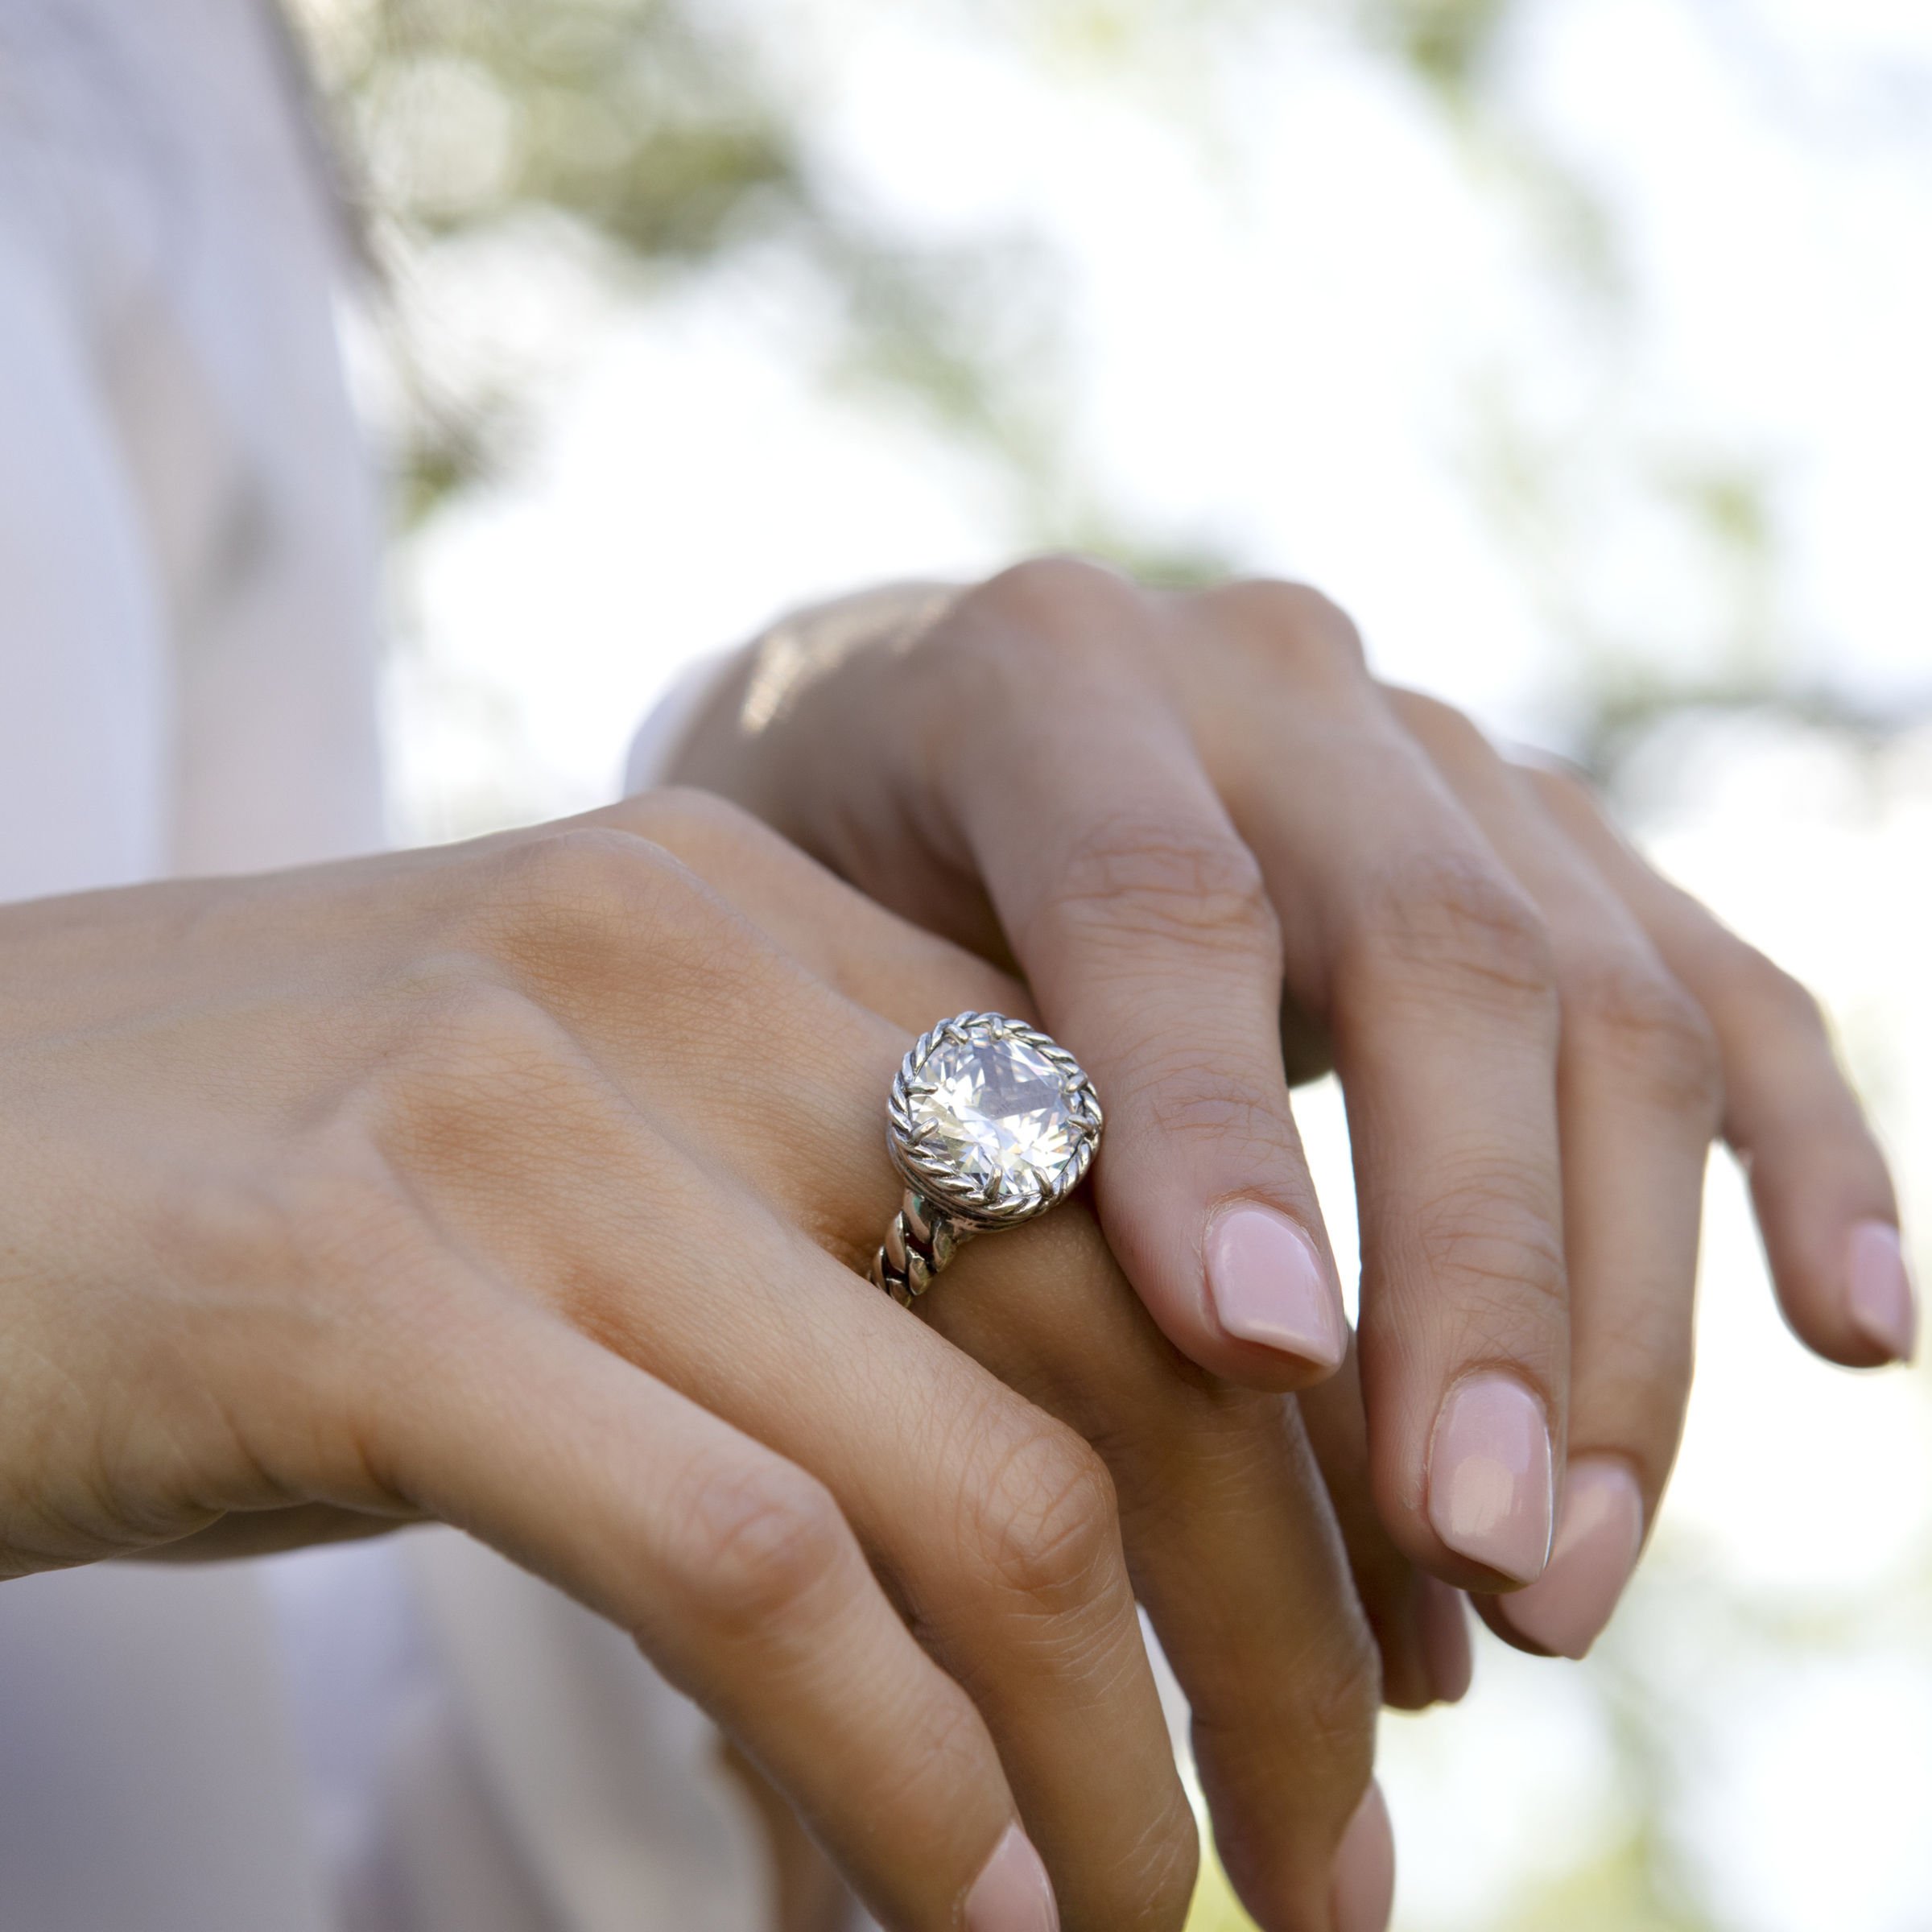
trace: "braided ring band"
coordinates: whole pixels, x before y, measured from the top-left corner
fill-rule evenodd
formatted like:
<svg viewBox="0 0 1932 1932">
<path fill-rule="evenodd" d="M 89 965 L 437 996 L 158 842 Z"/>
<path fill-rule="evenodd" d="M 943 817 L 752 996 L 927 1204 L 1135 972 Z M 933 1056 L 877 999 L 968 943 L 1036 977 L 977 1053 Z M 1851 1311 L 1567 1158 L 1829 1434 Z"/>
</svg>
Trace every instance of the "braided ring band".
<svg viewBox="0 0 1932 1932">
<path fill-rule="evenodd" d="M 969 1011 L 944 1021 L 923 1035 L 906 1054 L 893 1084 L 888 1108 L 887 1140 L 890 1157 L 907 1184 L 902 1203 L 872 1264 L 871 1279 L 903 1305 L 910 1307 L 964 1241 L 976 1233 L 1016 1225 L 1053 1208 L 1079 1185 L 1092 1165 L 1104 1125 L 1100 1106 L 1088 1075 L 1071 1054 L 1038 1029 L 998 1014 Z"/>
</svg>

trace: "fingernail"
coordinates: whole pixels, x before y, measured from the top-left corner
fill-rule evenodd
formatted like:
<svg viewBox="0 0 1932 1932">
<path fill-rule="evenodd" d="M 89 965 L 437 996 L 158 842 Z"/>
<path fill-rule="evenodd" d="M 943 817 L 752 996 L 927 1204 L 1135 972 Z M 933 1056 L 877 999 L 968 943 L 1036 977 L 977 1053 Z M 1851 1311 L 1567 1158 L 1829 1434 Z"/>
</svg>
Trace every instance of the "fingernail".
<svg viewBox="0 0 1932 1932">
<path fill-rule="evenodd" d="M 1466 1598 L 1462 1591 L 1433 1576 L 1420 1577 L 1417 1612 L 1420 1644 L 1435 1699 L 1452 1705 L 1466 1695 L 1473 1678 L 1473 1657 L 1467 1616 Z"/>
<path fill-rule="evenodd" d="M 1429 1520 L 1445 1544 L 1457 1553 L 1520 1583 L 1530 1583 L 1542 1573 L 1548 1558 L 1553 1517 L 1553 1460 L 1550 1435 L 1541 1403 L 1522 1383 L 1500 1373 L 1471 1374 L 1451 1389 L 1437 1418 L 1427 1476 Z"/>
<path fill-rule="evenodd" d="M 1645 1508 L 1634 1474 L 1621 1459 L 1599 1456 L 1572 1462 L 1567 1472 L 1560 1518 L 1548 1567 L 1541 1578 L 1526 1588 L 1498 1600 L 1501 1613 L 1514 1629 L 1557 1656 L 1581 1659 L 1608 1622 L 1636 1564 L 1642 1544 Z"/>
<path fill-rule="evenodd" d="M 1220 1324 L 1230 1335 L 1294 1354 L 1330 1370 L 1340 1365 L 1347 1352 L 1348 1332 L 1340 1300 L 1311 1239 L 1294 1221 L 1270 1208 L 1248 1203 L 1221 1212 L 1211 1225 L 1207 1244 L 1207 1282 L 1211 1301 Z"/>
<path fill-rule="evenodd" d="M 1335 1859 L 1331 1884 L 1330 1910 L 1335 1932 L 1385 1932 L 1392 1911 L 1394 1887 L 1394 1848 L 1386 1806 L 1379 1785 L 1372 1782 L 1344 1835 Z"/>
<path fill-rule="evenodd" d="M 1059 1932 L 1059 1920 L 1051 1881 L 1038 1852 L 1018 1824 L 1009 1826 L 972 1885 L 964 1906 L 964 1932 Z"/>
<path fill-rule="evenodd" d="M 1881 1220 L 1872 1220 L 1856 1224 L 1851 1235 L 1847 1304 L 1852 1319 L 1861 1333 L 1897 1360 L 1910 1361 L 1914 1350 L 1917 1327 L 1916 1302 L 1897 1228 Z"/>
</svg>

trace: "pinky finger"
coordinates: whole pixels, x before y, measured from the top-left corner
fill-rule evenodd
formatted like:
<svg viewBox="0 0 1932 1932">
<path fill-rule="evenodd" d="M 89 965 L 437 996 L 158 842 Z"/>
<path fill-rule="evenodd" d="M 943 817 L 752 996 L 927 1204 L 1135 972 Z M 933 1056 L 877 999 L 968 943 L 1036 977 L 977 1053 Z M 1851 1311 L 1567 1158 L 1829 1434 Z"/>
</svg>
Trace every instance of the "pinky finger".
<svg viewBox="0 0 1932 1932">
<path fill-rule="evenodd" d="M 632 1633 L 645 1653 L 719 1720 L 788 1798 L 881 1922 L 910 1932 L 1050 1932 L 1058 1922 L 1047 1873 L 1022 1827 L 991 1737 L 965 1693 L 925 1654 L 890 1604 L 830 1492 L 811 1476 L 544 1312 L 505 1298 L 480 1323 L 473 1294 L 436 1333 L 434 1360 L 404 1360 L 369 1438 L 381 1473 L 411 1502 L 477 1534 Z"/>
<path fill-rule="evenodd" d="M 1563 774 L 1531 768 L 1526 774 L 1549 809 L 1635 913 L 1674 975 L 1703 1008 L 1717 1034 L 1725 1092 L 1723 1134 L 1744 1166 L 1779 1302 L 1794 1331 L 1814 1352 L 1847 1366 L 1871 1367 L 1911 1357 L 1917 1336 L 1916 1301 L 1903 1257 L 1894 1191 L 1884 1157 L 1839 1063 L 1817 1002 L 1803 987 L 1657 873 L 1612 829 L 1584 786 Z"/>
</svg>

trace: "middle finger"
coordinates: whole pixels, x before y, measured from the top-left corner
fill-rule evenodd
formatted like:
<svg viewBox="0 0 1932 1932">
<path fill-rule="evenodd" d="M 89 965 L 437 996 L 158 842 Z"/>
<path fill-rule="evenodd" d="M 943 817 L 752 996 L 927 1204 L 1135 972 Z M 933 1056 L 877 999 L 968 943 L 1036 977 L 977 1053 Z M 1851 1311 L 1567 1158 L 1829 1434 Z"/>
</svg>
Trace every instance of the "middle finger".
<svg viewBox="0 0 1932 1932">
<path fill-rule="evenodd" d="M 1548 938 L 1538 910 L 1333 634 L 1342 621 L 1294 586 L 1245 585 L 1192 599 L 1187 613 L 1219 637 L 1227 663 L 1269 672 L 1245 680 L 1246 702 L 1216 705 L 1212 764 L 1284 919 L 1286 985 L 1294 1000 L 1326 1022 L 1348 1106 L 1362 1233 L 1360 1352 L 1376 1501 L 1393 1537 L 1410 1558 L 1455 1583 L 1491 1590 L 1531 1583 L 1546 1563 L 1567 1404 L 1569 1340 L 1556 1098 L 1559 1008 Z M 1283 675 L 1311 652 L 1321 657 L 1321 676 Z"/>
</svg>

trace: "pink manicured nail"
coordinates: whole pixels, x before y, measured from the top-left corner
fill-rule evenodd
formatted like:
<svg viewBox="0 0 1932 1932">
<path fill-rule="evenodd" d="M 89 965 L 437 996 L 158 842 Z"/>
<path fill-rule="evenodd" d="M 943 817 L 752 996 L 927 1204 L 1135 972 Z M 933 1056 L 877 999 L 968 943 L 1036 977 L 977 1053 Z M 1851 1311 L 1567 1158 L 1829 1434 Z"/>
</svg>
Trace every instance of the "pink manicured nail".
<svg viewBox="0 0 1932 1932">
<path fill-rule="evenodd" d="M 1916 1302 L 1897 1228 L 1874 1219 L 1860 1223 L 1852 1229 L 1850 1243 L 1847 1306 L 1852 1321 L 1864 1335 L 1897 1360 L 1909 1361 L 1913 1354 L 1917 1327 Z"/>
<path fill-rule="evenodd" d="M 1051 1885 L 1038 1854 L 1018 1824 L 1009 1826 L 974 1883 L 964 1904 L 965 1932 L 1059 1932 L 1059 1920 Z"/>
<path fill-rule="evenodd" d="M 1634 1474 L 1622 1460 L 1597 1456 L 1572 1463 L 1567 1473 L 1560 1518 L 1548 1567 L 1542 1577 L 1526 1588 L 1498 1600 L 1501 1615 L 1520 1633 L 1554 1654 L 1580 1660 L 1608 1622 L 1639 1558 L 1644 1533 L 1644 1505 Z"/>
<path fill-rule="evenodd" d="M 1336 1852 L 1331 1877 L 1330 1909 L 1335 1932 L 1385 1932 L 1392 1911 L 1394 1887 L 1394 1853 L 1392 1831 L 1380 1785 L 1372 1783 L 1346 1831 Z"/>
<path fill-rule="evenodd" d="M 1417 1612 L 1420 1643 L 1435 1699 L 1452 1705 L 1466 1695 L 1473 1678 L 1473 1658 L 1463 1592 L 1433 1576 L 1419 1576 Z"/>
<path fill-rule="evenodd" d="M 1211 1224 L 1207 1243 L 1207 1283 L 1216 1317 L 1229 1335 L 1291 1353 L 1329 1369 L 1339 1367 L 1347 1352 L 1348 1332 L 1340 1300 L 1314 1245 L 1304 1231 L 1282 1213 L 1250 1203 L 1223 1211 Z"/>
<path fill-rule="evenodd" d="M 1451 1389 L 1439 1415 L 1430 1449 L 1428 1476 L 1428 1515 L 1443 1542 L 1460 1554 L 1521 1583 L 1540 1575 L 1548 1558 L 1553 1517 L 1553 1459 L 1550 1435 L 1542 1405 L 1525 1385 L 1505 1374 L 1472 1374 Z"/>
</svg>

